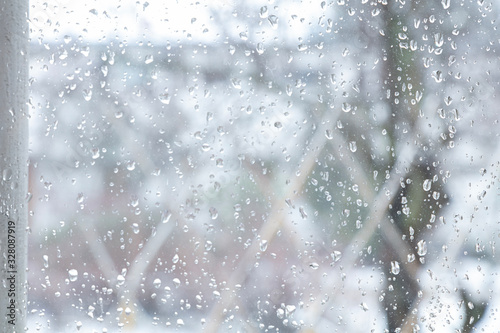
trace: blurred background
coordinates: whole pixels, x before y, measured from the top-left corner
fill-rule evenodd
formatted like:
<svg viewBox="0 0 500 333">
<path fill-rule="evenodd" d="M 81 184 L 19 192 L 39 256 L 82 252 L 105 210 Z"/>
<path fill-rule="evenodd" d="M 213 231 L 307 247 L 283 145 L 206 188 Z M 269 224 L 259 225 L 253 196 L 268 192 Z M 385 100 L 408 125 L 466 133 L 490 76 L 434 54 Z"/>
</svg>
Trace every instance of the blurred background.
<svg viewBox="0 0 500 333">
<path fill-rule="evenodd" d="M 246 1 L 242 0 L 184 1 L 33 1 L 30 6 L 30 154 L 30 221 L 29 330 L 44 332 L 230 332 L 452 332 L 493 331 L 497 326 L 500 305 L 499 266 L 496 249 L 500 211 L 499 74 L 500 35 L 497 31 L 500 2 L 478 0 Z"/>
</svg>

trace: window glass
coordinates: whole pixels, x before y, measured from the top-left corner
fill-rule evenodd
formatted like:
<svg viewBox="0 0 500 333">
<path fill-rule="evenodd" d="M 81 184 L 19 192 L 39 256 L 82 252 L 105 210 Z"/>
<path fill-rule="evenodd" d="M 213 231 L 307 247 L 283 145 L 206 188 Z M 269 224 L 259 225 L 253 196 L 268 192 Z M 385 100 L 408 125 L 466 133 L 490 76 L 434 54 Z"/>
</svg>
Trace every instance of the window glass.
<svg viewBox="0 0 500 333">
<path fill-rule="evenodd" d="M 116 332 L 120 331 L 239 332 L 449 332 L 494 331 L 499 309 L 496 248 L 500 211 L 498 121 L 498 2 L 478 0 L 246 1 L 242 0 L 184 1 L 83 1 L 55 0 L 30 2 L 30 170 L 29 329 L 44 332 Z"/>
</svg>

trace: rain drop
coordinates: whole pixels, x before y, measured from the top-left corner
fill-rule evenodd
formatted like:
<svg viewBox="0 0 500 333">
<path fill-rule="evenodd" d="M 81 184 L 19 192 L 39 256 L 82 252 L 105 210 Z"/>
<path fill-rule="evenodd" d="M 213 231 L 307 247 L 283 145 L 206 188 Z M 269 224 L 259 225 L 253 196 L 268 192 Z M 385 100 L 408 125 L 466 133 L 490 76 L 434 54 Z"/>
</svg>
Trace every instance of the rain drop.
<svg viewBox="0 0 500 333">
<path fill-rule="evenodd" d="M 134 161 L 129 161 L 126 166 L 127 170 L 132 171 L 135 169 L 135 165 L 136 166 Z"/>
<path fill-rule="evenodd" d="M 425 179 L 423 183 L 423 187 L 424 191 L 429 191 L 431 189 L 432 181 L 431 179 Z"/>
<path fill-rule="evenodd" d="M 395 275 L 398 275 L 400 271 L 400 266 L 398 261 L 391 261 L 391 273 Z"/>
<path fill-rule="evenodd" d="M 179 262 L 179 258 L 178 254 L 175 254 L 173 258 L 172 257 L 172 262 L 175 264 Z"/>
<path fill-rule="evenodd" d="M 100 152 L 98 148 L 93 148 L 92 151 L 92 159 L 96 159 L 100 157 Z"/>
<path fill-rule="evenodd" d="M 270 15 L 268 18 L 269 23 L 270 21 L 271 26 L 273 29 L 277 29 L 278 25 L 278 17 L 274 15 Z"/>
<path fill-rule="evenodd" d="M 449 8 L 451 4 L 451 0 L 442 0 L 441 3 L 443 7 L 444 10 L 445 8 L 445 10 Z"/>
<path fill-rule="evenodd" d="M 352 108 L 351 104 L 350 104 L 346 102 L 345 101 L 342 105 L 342 110 L 347 113 L 351 111 L 352 109 Z"/>
<path fill-rule="evenodd" d="M 299 51 L 303 51 L 307 50 L 307 45 L 303 44 L 299 44 L 297 48 Z"/>
<path fill-rule="evenodd" d="M 260 243 L 260 249 L 263 253 L 264 252 L 267 250 L 268 242 L 267 240 L 261 240 Z"/>
<path fill-rule="evenodd" d="M 349 147 L 350 151 L 354 153 L 355 152 L 357 151 L 357 145 L 355 141 L 351 141 L 350 143 L 349 141 Z"/>
<path fill-rule="evenodd" d="M 2 173 L 2 180 L 4 181 L 8 181 L 12 179 L 12 170 L 10 169 L 4 169 Z"/>
<path fill-rule="evenodd" d="M 313 262 L 309 264 L 309 267 L 314 270 L 317 270 L 319 268 L 319 264 L 315 262 Z"/>
<path fill-rule="evenodd" d="M 145 64 L 149 64 L 153 62 L 154 60 L 154 59 L 153 55 L 147 55 L 145 58 Z"/>
<path fill-rule="evenodd" d="M 241 84 L 241 80 L 234 78 L 232 80 L 231 78 L 231 83 L 234 88 L 236 89 L 240 89 L 242 88 Z"/>
<path fill-rule="evenodd" d="M 167 93 L 163 93 L 159 95 L 159 99 L 161 103 L 165 104 L 169 104 L 171 99 L 170 95 Z"/>
<path fill-rule="evenodd" d="M 433 72 L 432 72 L 431 76 L 435 79 L 435 81 L 439 83 L 440 82 L 443 80 L 442 73 L 442 72 L 438 70 Z"/>
<path fill-rule="evenodd" d="M 285 309 L 285 313 L 287 317 L 291 315 L 295 312 L 296 308 L 296 306 L 292 305 L 286 305 Z"/>
<path fill-rule="evenodd" d="M 172 216 L 171 212 L 167 209 L 163 211 L 162 210 L 161 217 L 161 222 L 164 223 L 168 223 L 170 219 Z"/>
<path fill-rule="evenodd" d="M 264 6 L 260 8 L 260 10 L 259 14 L 261 18 L 267 18 L 268 16 L 268 10 L 267 6 Z"/>
<path fill-rule="evenodd" d="M 302 219 L 307 219 L 308 216 L 303 207 L 301 207 L 300 206 L 299 211 L 301 215 Z"/>
<path fill-rule="evenodd" d="M 117 276 L 117 285 L 119 286 L 123 285 L 125 281 L 125 277 L 124 276 L 120 274 L 120 275 Z"/>
<path fill-rule="evenodd" d="M 425 256 L 427 252 L 427 245 L 425 241 L 424 240 L 420 240 L 417 244 L 417 252 L 419 256 Z"/>
<path fill-rule="evenodd" d="M 259 55 L 262 55 L 265 51 L 265 49 L 263 43 L 258 43 L 256 47 L 256 50 Z"/>
<path fill-rule="evenodd" d="M 84 89 L 83 92 L 83 94 L 85 101 L 90 101 L 92 97 L 92 90 L 86 89 Z"/>
<path fill-rule="evenodd" d="M 78 271 L 75 269 L 70 269 L 68 272 L 70 281 L 73 282 L 75 282 L 78 278 Z"/>
<path fill-rule="evenodd" d="M 218 212 L 216 208 L 212 207 L 210 207 L 209 211 L 210 215 L 213 220 L 217 219 L 218 215 Z"/>
</svg>

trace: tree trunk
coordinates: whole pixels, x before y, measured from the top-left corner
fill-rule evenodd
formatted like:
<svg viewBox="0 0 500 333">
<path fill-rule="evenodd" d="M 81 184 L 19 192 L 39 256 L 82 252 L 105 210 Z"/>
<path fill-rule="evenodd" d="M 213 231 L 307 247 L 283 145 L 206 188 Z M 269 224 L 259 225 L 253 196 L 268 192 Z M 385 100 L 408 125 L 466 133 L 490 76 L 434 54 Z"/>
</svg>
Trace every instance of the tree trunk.
<svg viewBox="0 0 500 333">
<path fill-rule="evenodd" d="M 0 331 L 8 333 L 13 332 L 23 332 L 26 325 L 27 295 L 27 217 L 28 161 L 28 127 L 27 86 L 28 64 L 27 60 L 28 38 L 28 25 L 27 20 L 28 0 L 0 0 L 0 279 Z"/>
</svg>

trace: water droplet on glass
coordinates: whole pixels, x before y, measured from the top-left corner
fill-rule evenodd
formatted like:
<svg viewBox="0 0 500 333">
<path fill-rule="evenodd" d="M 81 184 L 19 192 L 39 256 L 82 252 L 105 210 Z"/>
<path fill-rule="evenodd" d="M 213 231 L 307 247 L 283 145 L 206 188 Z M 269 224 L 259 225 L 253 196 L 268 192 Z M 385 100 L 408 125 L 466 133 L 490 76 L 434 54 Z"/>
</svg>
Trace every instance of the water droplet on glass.
<svg viewBox="0 0 500 333">
<path fill-rule="evenodd" d="M 76 323 L 76 327 L 78 331 L 80 330 L 83 325 L 81 321 L 77 321 Z"/>
<path fill-rule="evenodd" d="M 126 166 L 127 170 L 132 171 L 135 169 L 136 165 L 134 161 L 129 161 Z"/>
<path fill-rule="evenodd" d="M 48 255 L 43 255 L 43 264 L 45 268 L 48 268 L 49 264 L 48 257 Z"/>
<path fill-rule="evenodd" d="M 334 250 L 332 254 L 331 252 L 331 256 L 334 262 L 336 262 L 340 260 L 342 256 L 342 253 L 340 251 L 336 250 L 335 251 Z"/>
<path fill-rule="evenodd" d="M 285 314 L 287 317 L 292 315 L 295 311 L 296 310 L 296 306 L 292 305 L 286 305 L 285 310 Z"/>
<path fill-rule="evenodd" d="M 161 280 L 158 278 L 156 278 L 153 282 L 153 286 L 158 289 L 159 287 L 160 289 L 161 284 Z"/>
<path fill-rule="evenodd" d="M 248 40 L 248 36 L 247 36 L 246 32 L 241 32 L 239 35 L 240 38 L 245 41 Z"/>
<path fill-rule="evenodd" d="M 416 101 L 419 102 L 420 102 L 421 99 L 423 95 L 420 91 L 416 91 L 415 96 Z"/>
<path fill-rule="evenodd" d="M 425 256 L 427 252 L 427 245 L 425 241 L 424 240 L 420 240 L 417 244 L 417 252 L 419 256 Z"/>
<path fill-rule="evenodd" d="M 425 179 L 423 183 L 423 187 L 424 191 L 429 191 L 431 189 L 432 181 L 431 179 Z"/>
<path fill-rule="evenodd" d="M 391 273 L 395 275 L 398 275 L 400 271 L 400 266 L 398 261 L 391 261 Z"/>
<path fill-rule="evenodd" d="M 434 200 L 438 200 L 440 196 L 440 192 L 436 191 L 433 191 L 432 198 L 433 196 Z"/>
<path fill-rule="evenodd" d="M 172 263 L 176 264 L 177 263 L 179 262 L 179 255 L 177 254 L 176 253 L 172 259 Z"/>
<path fill-rule="evenodd" d="M 333 134 L 331 130 L 327 129 L 325 132 L 325 134 L 326 138 L 330 140 L 333 139 Z"/>
<path fill-rule="evenodd" d="M 261 240 L 260 243 L 260 249 L 263 253 L 264 252 L 267 250 L 268 242 L 267 240 Z"/>
<path fill-rule="evenodd" d="M 154 60 L 154 59 L 153 55 L 146 55 L 145 59 L 144 63 L 145 61 L 145 64 L 149 64 L 153 62 Z"/>
<path fill-rule="evenodd" d="M 8 181 L 12 179 L 12 170 L 10 169 L 4 169 L 2 173 L 2 180 L 4 181 Z"/>
<path fill-rule="evenodd" d="M 416 51 L 418 48 L 418 44 L 416 40 L 411 40 L 410 43 L 410 47 L 411 51 Z"/>
<path fill-rule="evenodd" d="M 434 35 L 434 39 L 436 47 L 442 47 L 442 46 L 444 42 L 444 35 L 441 33 L 437 33 Z"/>
<path fill-rule="evenodd" d="M 451 4 L 451 0 L 442 0 L 441 3 L 443 7 L 444 10 L 445 8 L 445 10 L 449 8 Z"/>
<path fill-rule="evenodd" d="M 262 55 L 265 51 L 265 49 L 263 43 L 258 43 L 256 47 L 256 50 L 259 55 Z"/>
<path fill-rule="evenodd" d="M 438 70 L 433 72 L 432 72 L 431 76 L 435 79 L 435 81 L 439 83 L 440 82 L 443 80 L 442 73 L 442 72 Z"/>
<path fill-rule="evenodd" d="M 346 102 L 345 101 L 342 105 L 342 110 L 347 113 L 351 111 L 352 109 L 352 108 L 351 104 L 350 104 Z"/>
<path fill-rule="evenodd" d="M 448 97 L 445 97 L 444 101 L 447 106 L 448 106 L 452 103 L 453 99 L 452 100 L 451 96 L 446 96 Z"/>
<path fill-rule="evenodd" d="M 274 15 L 270 15 L 268 18 L 269 23 L 270 21 L 271 26 L 273 29 L 277 29 L 278 25 L 278 17 Z"/>
<path fill-rule="evenodd" d="M 319 264 L 315 262 L 313 262 L 309 264 L 309 267 L 314 270 L 318 269 L 319 268 Z"/>
<path fill-rule="evenodd" d="M 75 269 L 70 269 L 68 272 L 70 281 L 73 282 L 75 282 L 77 280 L 78 276 L 78 271 Z"/>
<path fill-rule="evenodd" d="M 140 230 L 139 231 L 139 227 L 138 223 L 133 223 L 132 226 L 134 234 L 138 234 Z"/>
<path fill-rule="evenodd" d="M 123 285 L 125 281 L 125 277 L 124 276 L 120 274 L 120 275 L 117 276 L 117 285 L 121 286 L 122 285 Z"/>
<path fill-rule="evenodd" d="M 91 150 L 92 154 L 92 159 L 96 159 L 100 157 L 100 152 L 98 148 L 94 148 Z"/>
<path fill-rule="evenodd" d="M 170 95 L 167 93 L 164 93 L 160 94 L 158 98 L 159 98 L 160 102 L 164 104 L 169 104 L 171 99 Z"/>
<path fill-rule="evenodd" d="M 241 89 L 241 80 L 234 78 L 232 80 L 231 78 L 231 83 L 233 87 L 237 89 Z"/>
<path fill-rule="evenodd" d="M 161 217 L 161 222 L 164 223 L 168 223 L 172 215 L 170 211 L 168 210 L 164 210 L 163 212 L 162 210 Z"/>
<path fill-rule="evenodd" d="M 86 89 L 84 89 L 83 92 L 83 94 L 85 101 L 90 101 L 92 97 L 92 90 Z"/>
<path fill-rule="evenodd" d="M 101 66 L 101 72 L 102 72 L 104 77 L 106 77 L 108 74 L 108 67 L 106 65 L 102 65 L 104 66 Z"/>
<path fill-rule="evenodd" d="M 349 144 L 349 148 L 351 152 L 356 152 L 357 150 L 357 146 L 356 141 L 350 141 Z"/>
<path fill-rule="evenodd" d="M 300 207 L 299 210 L 300 213 L 302 218 L 305 219 L 307 219 L 308 216 L 303 207 Z"/>
<path fill-rule="evenodd" d="M 259 14 L 261 18 L 265 18 L 268 17 L 268 10 L 267 6 L 264 6 L 260 8 L 260 10 Z"/>
<path fill-rule="evenodd" d="M 176 278 L 175 278 L 171 281 L 173 281 L 175 287 L 179 287 L 181 283 L 180 279 Z"/>
<path fill-rule="evenodd" d="M 210 207 L 209 211 L 210 215 L 213 220 L 216 219 L 217 219 L 218 215 L 218 212 L 216 208 L 212 207 Z"/>
</svg>

